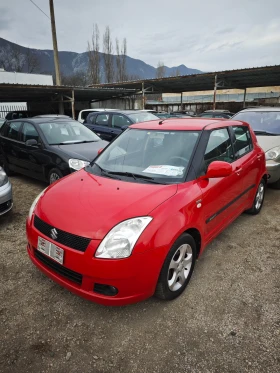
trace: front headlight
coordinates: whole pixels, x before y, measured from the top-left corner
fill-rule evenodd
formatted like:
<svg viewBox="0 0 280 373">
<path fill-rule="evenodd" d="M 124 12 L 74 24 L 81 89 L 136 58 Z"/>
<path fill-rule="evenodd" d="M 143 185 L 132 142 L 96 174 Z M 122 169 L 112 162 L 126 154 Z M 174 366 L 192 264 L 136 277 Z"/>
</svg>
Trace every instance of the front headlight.
<svg viewBox="0 0 280 373">
<path fill-rule="evenodd" d="M 40 198 L 44 195 L 45 191 L 47 188 L 43 190 L 35 199 L 32 204 L 30 208 L 28 217 L 29 219 L 30 220 L 37 204 Z"/>
<path fill-rule="evenodd" d="M 7 183 L 8 182 L 8 178 L 5 172 L 2 168 L 1 166 L 0 169 L 0 187 L 1 187 Z"/>
<path fill-rule="evenodd" d="M 77 159 L 69 159 L 69 167 L 73 169 L 78 171 L 87 166 L 91 163 L 89 162 Z"/>
<path fill-rule="evenodd" d="M 105 237 L 99 246 L 95 254 L 95 257 L 100 258 L 116 259 L 121 258 L 125 258 L 130 256 L 136 242 L 144 230 L 153 218 L 148 216 L 144 217 L 133 218 L 120 223 L 111 230 Z"/>
<path fill-rule="evenodd" d="M 275 147 L 269 150 L 265 153 L 265 156 L 266 160 L 273 160 L 277 162 L 280 161 L 280 146 L 276 146 L 278 147 Z"/>
</svg>

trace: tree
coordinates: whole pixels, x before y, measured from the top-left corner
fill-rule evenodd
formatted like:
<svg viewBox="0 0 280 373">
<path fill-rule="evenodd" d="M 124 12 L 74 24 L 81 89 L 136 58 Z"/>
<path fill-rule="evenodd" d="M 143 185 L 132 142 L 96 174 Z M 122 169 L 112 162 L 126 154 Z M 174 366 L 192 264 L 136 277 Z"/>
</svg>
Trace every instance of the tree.
<svg viewBox="0 0 280 373">
<path fill-rule="evenodd" d="M 165 67 L 163 62 L 159 61 L 157 66 L 156 73 L 156 78 L 163 78 L 165 75 Z"/>
<path fill-rule="evenodd" d="M 91 42 L 92 43 L 88 42 L 88 58 L 89 62 L 88 67 L 88 73 L 90 84 L 99 84 L 100 82 L 100 63 L 99 42 L 99 29 L 97 24 L 94 24 L 93 29 Z"/>
<path fill-rule="evenodd" d="M 116 77 L 117 81 L 122 82 L 127 80 L 128 76 L 127 77 L 126 65 L 127 49 L 127 45 L 126 38 L 123 39 L 123 43 L 121 48 L 120 50 L 118 38 L 116 38 L 116 66 L 117 68 L 116 73 Z"/>
<path fill-rule="evenodd" d="M 114 78 L 114 67 L 113 50 L 113 46 L 111 38 L 111 34 L 109 26 L 107 26 L 105 32 L 103 36 L 103 46 L 104 60 L 105 76 L 106 82 L 113 82 Z"/>
<path fill-rule="evenodd" d="M 61 74 L 61 81 L 62 85 L 75 86 L 83 86 L 83 87 L 88 85 L 88 78 L 86 72 L 84 71 L 79 70 L 70 75 L 65 75 Z"/>
<path fill-rule="evenodd" d="M 28 73 L 33 73 L 38 71 L 39 69 L 40 71 L 40 61 L 38 57 L 35 52 L 28 48 L 27 51 L 25 59 L 25 63 L 26 67 Z"/>
<path fill-rule="evenodd" d="M 25 57 L 23 53 L 21 51 L 21 47 L 15 44 L 11 44 L 7 49 L 3 51 L 5 52 L 1 54 L 0 65 L 2 65 L 6 71 L 11 71 L 20 72 L 23 70 L 25 62 Z"/>
</svg>

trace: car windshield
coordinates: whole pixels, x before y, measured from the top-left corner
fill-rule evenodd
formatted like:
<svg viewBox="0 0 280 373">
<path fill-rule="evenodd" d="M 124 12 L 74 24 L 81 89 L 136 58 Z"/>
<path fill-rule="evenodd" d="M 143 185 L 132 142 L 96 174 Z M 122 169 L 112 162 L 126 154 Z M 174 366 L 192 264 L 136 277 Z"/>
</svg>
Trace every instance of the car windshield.
<svg viewBox="0 0 280 373">
<path fill-rule="evenodd" d="M 236 120 L 240 120 L 249 123 L 254 131 L 254 132 L 258 133 L 259 132 L 275 134 L 280 135 L 280 110 L 278 111 L 247 111 L 241 112 L 236 115 L 232 119 Z"/>
<path fill-rule="evenodd" d="M 108 147 L 101 153 L 96 162 L 87 167 L 87 171 L 98 175 L 120 179 L 125 178 L 129 178 L 134 182 L 178 183 L 184 180 L 195 145 L 201 132 L 197 131 L 166 131 L 134 129 L 129 128 Z"/>
<path fill-rule="evenodd" d="M 147 112 L 142 112 L 138 113 L 132 113 L 127 115 L 133 122 L 134 123 L 144 122 L 154 120 L 158 120 L 158 117 L 155 115 L 151 113 Z"/>
<path fill-rule="evenodd" d="M 41 123 L 39 125 L 49 145 L 68 144 L 88 142 L 95 142 L 100 140 L 100 138 L 90 130 L 80 123 L 76 121 L 68 121 L 65 120 L 61 121 L 53 121 Z"/>
</svg>

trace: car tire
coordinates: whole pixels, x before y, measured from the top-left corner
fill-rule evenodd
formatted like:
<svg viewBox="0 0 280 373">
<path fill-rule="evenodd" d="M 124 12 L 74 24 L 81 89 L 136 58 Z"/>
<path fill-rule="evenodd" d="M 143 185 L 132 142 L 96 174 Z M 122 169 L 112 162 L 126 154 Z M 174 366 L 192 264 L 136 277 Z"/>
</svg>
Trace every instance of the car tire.
<svg viewBox="0 0 280 373">
<path fill-rule="evenodd" d="M 52 169 L 51 169 L 48 175 L 48 181 L 50 185 L 63 177 L 63 175 L 59 169 L 55 168 L 54 168 Z"/>
<path fill-rule="evenodd" d="M 190 280 L 195 264 L 197 256 L 196 244 L 194 238 L 190 234 L 184 233 L 176 241 L 171 248 L 165 260 L 162 268 L 160 274 L 156 288 L 155 297 L 165 300 L 172 300 L 179 296 L 185 289 Z"/>
<path fill-rule="evenodd" d="M 6 162 L 3 162 L 3 168 L 8 177 L 11 176 L 15 175 L 15 172 L 11 171 L 9 166 L 8 162 L 4 161 Z"/>
<path fill-rule="evenodd" d="M 253 203 L 251 208 L 245 211 L 247 214 L 256 215 L 261 211 L 263 204 L 265 193 L 266 187 L 266 183 L 264 179 L 262 179 L 258 186 Z"/>
</svg>

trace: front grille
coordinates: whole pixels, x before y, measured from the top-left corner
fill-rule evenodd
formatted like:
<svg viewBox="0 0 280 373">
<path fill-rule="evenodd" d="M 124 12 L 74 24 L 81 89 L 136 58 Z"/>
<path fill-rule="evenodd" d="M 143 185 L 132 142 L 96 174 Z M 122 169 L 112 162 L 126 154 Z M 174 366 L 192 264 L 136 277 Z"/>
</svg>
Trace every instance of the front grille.
<svg viewBox="0 0 280 373">
<path fill-rule="evenodd" d="M 82 284 L 82 275 L 79 273 L 69 269 L 63 266 L 49 258 L 43 254 L 39 251 L 35 249 L 34 252 L 35 257 L 39 260 L 42 264 L 58 274 L 66 278 L 71 281 L 76 283 L 80 285 Z"/>
<path fill-rule="evenodd" d="M 55 228 L 57 232 L 57 238 L 54 240 L 58 243 L 60 243 L 66 246 L 82 252 L 84 252 L 88 246 L 90 242 L 89 238 L 82 237 L 63 231 L 57 228 Z M 43 221 L 38 217 L 35 214 L 34 223 L 35 228 L 46 236 L 52 239 L 53 239 L 51 235 L 51 231 L 54 227 Z"/>
<path fill-rule="evenodd" d="M 4 203 L 0 204 L 0 214 L 4 212 L 10 208 L 12 204 L 12 200 L 10 200 Z"/>
</svg>

